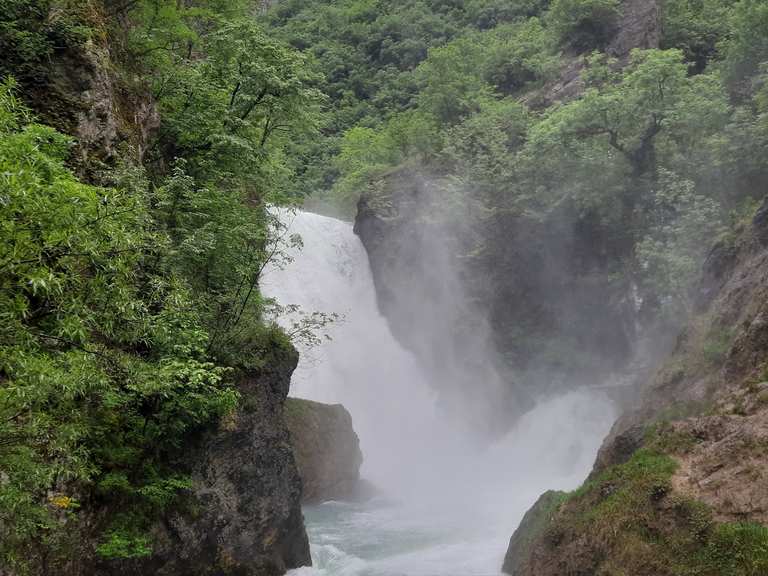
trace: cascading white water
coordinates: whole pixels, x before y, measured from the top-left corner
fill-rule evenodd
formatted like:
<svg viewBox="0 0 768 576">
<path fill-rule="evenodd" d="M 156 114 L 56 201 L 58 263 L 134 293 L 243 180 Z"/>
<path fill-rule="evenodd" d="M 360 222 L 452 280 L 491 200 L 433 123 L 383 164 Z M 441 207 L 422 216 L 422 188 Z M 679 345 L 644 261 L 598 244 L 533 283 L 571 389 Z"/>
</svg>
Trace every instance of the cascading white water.
<svg viewBox="0 0 768 576">
<path fill-rule="evenodd" d="M 545 489 L 572 489 L 584 478 L 614 417 L 613 406 L 600 392 L 575 392 L 539 403 L 499 442 L 482 448 L 438 408 L 429 374 L 424 374 L 415 359 L 396 342 L 378 308 L 366 252 L 348 223 L 300 211 L 294 215 L 282 213 L 292 233 L 301 234 L 304 247 L 293 254 L 294 261 L 283 269 L 273 268 L 265 273 L 261 290 L 284 305 L 298 305 L 307 312 L 339 313 L 344 318 L 327 329 L 332 339 L 314 348 L 300 350 L 302 359 L 292 381 L 291 395 L 322 402 L 343 403 L 352 415 L 364 455 L 363 475 L 383 491 L 387 500 L 363 504 L 331 503 L 305 510 L 315 566 L 298 574 L 394 576 L 464 576 L 498 574 L 508 539 L 526 510 Z"/>
</svg>

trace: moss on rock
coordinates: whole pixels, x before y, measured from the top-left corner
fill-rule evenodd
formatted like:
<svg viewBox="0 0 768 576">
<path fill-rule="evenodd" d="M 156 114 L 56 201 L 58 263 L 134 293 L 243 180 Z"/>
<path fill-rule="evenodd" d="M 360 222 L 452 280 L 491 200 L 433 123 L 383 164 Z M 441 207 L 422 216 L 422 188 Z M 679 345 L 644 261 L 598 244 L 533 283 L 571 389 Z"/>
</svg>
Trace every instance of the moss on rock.
<svg viewBox="0 0 768 576">
<path fill-rule="evenodd" d="M 622 575 L 627 576 L 755 576 L 768 574 L 768 528 L 755 523 L 717 522 L 710 506 L 674 490 L 672 479 L 680 465 L 676 458 L 659 450 L 669 439 L 653 434 L 645 447 L 637 451 L 627 463 L 609 467 L 569 495 L 547 493 L 526 516 L 511 542 L 504 567 L 505 572 L 514 576 Z M 675 432 L 672 445 L 679 446 L 680 432 Z"/>
</svg>

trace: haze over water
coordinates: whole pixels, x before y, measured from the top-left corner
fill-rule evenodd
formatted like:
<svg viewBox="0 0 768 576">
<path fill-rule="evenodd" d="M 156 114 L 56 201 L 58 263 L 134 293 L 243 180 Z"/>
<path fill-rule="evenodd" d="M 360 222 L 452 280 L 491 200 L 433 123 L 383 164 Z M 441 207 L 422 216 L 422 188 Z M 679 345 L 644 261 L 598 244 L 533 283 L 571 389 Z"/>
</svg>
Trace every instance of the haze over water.
<svg viewBox="0 0 768 576">
<path fill-rule="evenodd" d="M 587 475 L 601 442 L 615 418 L 615 408 L 600 391 L 580 391 L 542 400 L 516 423 L 507 435 L 489 445 L 473 436 L 452 410 L 450 418 L 440 409 L 435 392 L 440 383 L 432 380 L 412 355 L 396 341 L 378 309 L 367 253 L 348 222 L 304 212 L 294 214 L 282 213 L 292 232 L 302 235 L 304 248 L 293 252 L 294 260 L 283 269 L 268 269 L 261 286 L 264 292 L 284 305 L 297 304 L 306 312 L 339 313 L 343 319 L 326 329 L 332 339 L 316 347 L 301 349 L 301 361 L 292 379 L 291 396 L 329 403 L 342 403 L 351 413 L 365 459 L 361 473 L 381 490 L 381 496 L 366 504 L 329 503 L 305 509 L 314 566 L 293 572 L 297 575 L 354 576 L 463 576 L 498 574 L 509 539 L 528 507 L 547 489 L 574 489 Z"/>
</svg>

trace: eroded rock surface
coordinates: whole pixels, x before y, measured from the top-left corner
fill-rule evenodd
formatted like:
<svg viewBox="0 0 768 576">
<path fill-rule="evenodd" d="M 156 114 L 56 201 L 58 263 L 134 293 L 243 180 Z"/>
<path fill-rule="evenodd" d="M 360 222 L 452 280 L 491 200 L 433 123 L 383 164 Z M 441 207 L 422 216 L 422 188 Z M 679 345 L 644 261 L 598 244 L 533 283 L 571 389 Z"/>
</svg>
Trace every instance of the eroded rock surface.
<svg viewBox="0 0 768 576">
<path fill-rule="evenodd" d="M 157 555 L 158 574 L 209 574 L 218 570 L 220 574 L 282 574 L 288 569 L 311 564 L 300 504 L 301 482 L 293 457 L 288 429 L 282 416 L 291 376 L 297 362 L 297 354 L 291 349 L 260 374 L 242 381 L 243 405 L 233 416 L 221 424 L 219 430 L 207 437 L 190 456 L 193 463 L 193 496 L 199 505 L 195 515 L 180 514 L 158 529 L 163 545 Z"/>
<path fill-rule="evenodd" d="M 360 469 L 363 459 L 358 437 L 353 428 L 352 418 L 347 410 L 341 405 L 331 405 L 291 398 L 286 403 L 285 414 L 287 425 L 290 431 L 299 473 L 303 483 L 303 501 L 308 502 L 319 502 L 327 500 L 344 500 L 357 499 L 360 495 Z"/>
<path fill-rule="evenodd" d="M 549 491 L 542 495 L 539 499 L 525 515 L 519 528 L 511 538 L 504 562 L 503 572 L 512 576 L 517 576 L 526 572 L 528 565 L 531 547 L 550 523 L 552 514 L 556 511 L 558 505 L 564 496 L 563 492 Z"/>
<path fill-rule="evenodd" d="M 274 576 L 284 574 L 287 570 L 312 564 L 301 508 L 301 481 L 294 459 L 290 436 L 283 413 L 291 376 L 299 358 L 294 348 L 277 349 L 274 358 L 261 372 L 242 378 L 240 389 L 243 399 L 238 410 L 188 448 L 185 459 L 190 469 L 193 486 L 184 503 L 153 528 L 154 553 L 147 559 L 91 563 L 87 561 L 62 573 L 80 576 L 129 576 L 150 574 L 158 576 Z"/>
</svg>

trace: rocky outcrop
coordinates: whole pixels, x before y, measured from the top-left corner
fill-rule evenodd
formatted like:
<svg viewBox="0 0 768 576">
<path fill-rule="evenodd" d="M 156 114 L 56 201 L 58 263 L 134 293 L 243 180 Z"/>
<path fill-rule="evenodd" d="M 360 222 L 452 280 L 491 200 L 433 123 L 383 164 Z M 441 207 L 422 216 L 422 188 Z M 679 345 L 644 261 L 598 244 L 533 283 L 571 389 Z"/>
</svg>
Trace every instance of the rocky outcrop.
<svg viewBox="0 0 768 576">
<path fill-rule="evenodd" d="M 90 2 L 87 10 L 77 11 L 52 2 L 47 14 L 40 12 L 41 21 L 36 23 L 38 29 L 55 30 L 58 25 L 69 26 L 74 23 L 91 31 L 86 39 L 64 35 L 56 40 L 50 55 L 31 72 L 22 71 L 18 77 L 25 100 L 43 122 L 73 136 L 76 140 L 75 161 L 79 170 L 93 178 L 100 168 L 99 163 L 113 163 L 119 155 L 140 162 L 154 132 L 160 125 L 160 115 L 146 80 L 131 72 L 113 53 L 122 49 L 119 33 L 107 28 L 123 11 L 111 1 Z M 129 30 L 130 23 L 120 22 L 117 27 Z"/>
<path fill-rule="evenodd" d="M 520 526 L 511 539 L 504 561 L 503 572 L 512 576 L 522 574 L 526 571 L 531 546 L 551 522 L 551 517 L 566 494 L 560 492 L 550 491 L 543 494 L 522 519 Z"/>
<path fill-rule="evenodd" d="M 155 553 L 137 572 L 134 567 L 124 573 L 167 575 L 280 575 L 289 569 L 312 564 L 301 509 L 301 481 L 294 461 L 289 432 L 284 419 L 283 412 L 292 373 L 298 361 L 298 355 L 291 347 L 280 351 L 262 372 L 244 377 L 239 388 L 244 399 L 241 407 L 221 423 L 216 431 L 210 433 L 188 452 L 193 484 L 188 507 L 172 515 L 155 528 Z M 102 574 L 116 574 L 111 569 Z"/>
<path fill-rule="evenodd" d="M 330 405 L 292 398 L 287 401 L 285 409 L 285 417 L 291 436 L 295 458 L 303 485 L 303 500 L 310 503 L 328 500 L 346 500 L 357 499 L 360 494 L 360 468 L 363 459 L 358 437 L 353 428 L 352 419 L 348 411 L 342 405 Z"/>
<path fill-rule="evenodd" d="M 527 408 L 523 394 L 514 394 L 514 384 L 507 366 L 498 359 L 496 337 L 500 335 L 485 303 L 491 301 L 481 290 L 491 284 L 475 279 L 487 280 L 494 271 L 473 266 L 477 261 L 466 257 L 473 252 L 477 232 L 472 229 L 473 219 L 464 210 L 469 210 L 462 197 L 438 176 L 416 167 L 407 166 L 392 172 L 374 183 L 375 191 L 360 198 L 354 229 L 365 247 L 369 257 L 379 308 L 387 319 L 394 336 L 415 356 L 435 384 L 444 407 L 471 418 L 470 426 L 475 431 L 493 433 L 498 424 L 494 419 L 503 413 L 507 423 L 509 414 L 519 414 Z"/>
<path fill-rule="evenodd" d="M 626 64 L 633 49 L 659 48 L 662 34 L 661 7 L 657 0 L 624 0 L 621 4 L 621 12 L 613 35 L 605 49 L 606 53 L 618 60 L 620 64 Z M 586 65 L 586 59 L 580 53 L 563 56 L 564 63 L 558 75 L 539 90 L 533 92 L 524 98 L 527 104 L 537 108 L 545 108 L 557 102 L 566 102 L 577 98 L 584 90 L 582 73 Z"/>
<path fill-rule="evenodd" d="M 617 27 L 617 31 L 607 48 L 607 53 L 619 59 L 624 60 L 628 58 L 632 50 L 658 48 L 660 44 L 662 31 L 661 18 L 661 8 L 658 0 L 624 0 L 621 5 L 621 16 Z"/>
<path fill-rule="evenodd" d="M 132 559 L 106 560 L 97 557 L 95 548 L 111 518 L 119 511 L 96 507 L 71 518 L 72 546 L 79 554 L 67 554 L 68 561 L 56 561 L 57 570 L 53 571 L 45 558 L 40 559 L 31 574 L 70 576 L 278 576 L 293 568 L 311 565 L 309 546 L 301 509 L 302 484 L 294 459 L 290 435 L 284 419 L 284 407 L 292 374 L 299 357 L 292 347 L 275 346 L 271 360 L 262 370 L 244 375 L 240 380 L 241 404 L 237 410 L 223 419 L 216 427 L 191 440 L 174 466 L 191 477 L 192 486 L 150 531 L 152 552 L 150 556 Z"/>
<path fill-rule="evenodd" d="M 517 576 L 612 573 L 620 566 L 622 574 L 663 576 L 683 573 L 714 574 L 768 574 L 768 466 L 765 459 L 768 442 L 768 321 L 768 200 L 739 236 L 724 239 L 711 252 L 697 293 L 698 312 L 679 338 L 675 350 L 648 386 L 641 407 L 622 416 L 606 440 L 587 484 L 558 503 L 544 528 L 522 523 L 512 540 L 529 542 L 525 550 L 511 545 L 504 571 Z"/>
<path fill-rule="evenodd" d="M 447 184 L 415 167 L 405 167 L 383 177 L 359 203 L 355 228 L 368 252 L 379 304 L 396 337 L 420 358 L 434 358 L 439 367 L 451 364 L 451 373 L 439 380 L 445 388 L 461 370 L 450 363 L 463 356 L 490 360 L 472 368 L 473 375 L 486 374 L 478 380 L 493 382 L 493 370 L 500 374 L 508 395 L 489 390 L 492 404 L 512 414 L 527 407 L 518 403 L 526 394 L 507 374 L 534 371 L 545 362 L 550 370 L 567 365 L 569 384 L 579 379 L 590 382 L 629 361 L 635 337 L 635 312 L 630 285 L 613 280 L 612 271 L 621 257 L 600 219 L 581 214 L 576 206 L 563 205 L 543 221 L 501 209 L 485 215 Z M 449 351 L 433 348 L 451 338 Z M 494 365 L 503 356 L 506 363 Z"/>
</svg>

